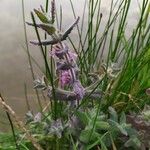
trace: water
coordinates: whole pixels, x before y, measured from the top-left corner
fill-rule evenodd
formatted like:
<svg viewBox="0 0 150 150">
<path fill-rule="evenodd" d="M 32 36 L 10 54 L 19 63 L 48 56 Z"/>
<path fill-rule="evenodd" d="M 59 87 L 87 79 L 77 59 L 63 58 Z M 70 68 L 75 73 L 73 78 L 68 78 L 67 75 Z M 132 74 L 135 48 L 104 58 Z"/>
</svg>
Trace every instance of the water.
<svg viewBox="0 0 150 150">
<path fill-rule="evenodd" d="M 0 91 L 6 100 L 18 114 L 23 115 L 26 110 L 25 104 L 24 87 L 24 83 L 26 83 L 28 88 L 28 94 L 30 102 L 34 108 L 36 106 L 36 98 L 32 89 L 33 83 L 32 85 L 32 80 L 28 62 L 27 55 L 22 47 L 25 47 L 24 32 L 23 28 L 21 0 L 17 1 L 18 0 L 0 0 L 0 11 L 1 9 L 0 18 Z M 69 0 L 61 0 L 61 4 L 63 9 L 63 30 L 67 26 L 74 21 Z M 130 31 L 136 22 L 137 21 L 138 7 L 135 7 L 136 0 L 132 0 L 132 4 L 130 13 L 128 17 L 128 27 L 127 33 L 130 33 Z M 30 12 L 33 8 L 37 8 L 45 1 L 38 0 L 25 0 L 25 7 L 26 21 L 30 21 Z M 108 16 L 110 5 L 111 0 L 102 0 L 101 10 L 103 14 L 103 23 Z M 84 4 L 84 0 L 76 1 L 78 0 L 73 0 L 74 5 L 77 16 L 81 16 Z M 40 56 L 39 48 L 29 45 L 30 51 L 36 60 L 41 64 L 42 64 L 41 54 Z M 33 39 L 36 37 L 34 31 L 31 27 L 27 27 L 28 39 Z M 5 116 L 3 111 L 0 106 L 0 120 L 5 122 Z M 0 122 L 1 126 L 0 127 L 0 131 L 5 129 L 6 125 L 4 125 Z M 36 74 L 40 76 L 39 70 L 36 68 Z M 57 7 L 59 9 L 60 4 L 60 0 L 57 0 L 59 3 Z"/>
</svg>

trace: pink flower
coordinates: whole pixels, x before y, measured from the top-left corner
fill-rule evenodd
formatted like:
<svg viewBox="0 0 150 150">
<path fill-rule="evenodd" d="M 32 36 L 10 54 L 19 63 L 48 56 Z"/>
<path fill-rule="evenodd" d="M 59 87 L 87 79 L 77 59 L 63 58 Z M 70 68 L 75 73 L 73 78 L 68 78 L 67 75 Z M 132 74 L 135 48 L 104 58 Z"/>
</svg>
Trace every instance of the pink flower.
<svg viewBox="0 0 150 150">
<path fill-rule="evenodd" d="M 60 59 L 64 59 L 64 54 L 66 54 L 68 50 L 69 49 L 67 49 L 63 47 L 59 44 L 57 44 L 52 47 L 52 51 L 50 51 L 50 56 L 59 58 Z"/>
<path fill-rule="evenodd" d="M 73 81 L 72 80 L 71 74 L 69 70 L 63 70 L 65 71 L 61 71 L 60 74 L 60 83 L 61 87 L 65 87 L 64 86 L 69 84 Z"/>
<path fill-rule="evenodd" d="M 50 51 L 50 56 L 59 58 L 60 59 L 64 59 L 64 55 L 66 54 L 66 55 L 68 59 L 68 60 L 72 62 L 73 60 L 75 62 L 77 58 L 77 57 L 76 53 L 73 52 L 69 50 L 69 46 L 68 48 L 67 44 L 62 43 L 62 45 L 58 44 L 54 45 L 52 49 L 52 51 Z"/>
<path fill-rule="evenodd" d="M 69 62 L 70 60 L 71 62 L 74 61 L 74 63 L 77 59 L 77 54 L 73 52 L 69 51 L 68 54 L 69 58 Z"/>
<path fill-rule="evenodd" d="M 84 99 L 83 98 L 85 94 L 85 90 L 80 81 L 78 80 L 76 80 L 73 84 L 73 91 L 76 93 L 77 99 L 78 100 Z"/>
<path fill-rule="evenodd" d="M 64 44 L 63 48 L 64 46 L 64 48 L 67 52 L 67 54 L 68 60 L 72 62 L 72 61 L 76 62 L 77 58 L 77 54 L 73 52 L 70 50 L 69 49 L 68 45 L 66 44 Z"/>
</svg>

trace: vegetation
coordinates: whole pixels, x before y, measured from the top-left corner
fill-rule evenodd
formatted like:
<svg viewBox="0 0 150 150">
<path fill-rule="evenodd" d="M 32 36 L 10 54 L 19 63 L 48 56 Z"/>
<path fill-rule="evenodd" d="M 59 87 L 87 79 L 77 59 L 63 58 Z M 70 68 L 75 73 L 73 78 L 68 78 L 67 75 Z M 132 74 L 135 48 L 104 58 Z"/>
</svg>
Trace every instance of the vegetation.
<svg viewBox="0 0 150 150">
<path fill-rule="evenodd" d="M 63 34 L 62 31 L 62 7 L 58 13 L 54 0 L 52 0 L 50 5 L 48 0 L 46 2 L 46 8 L 34 9 L 34 12 L 31 12 L 32 23 L 27 22 L 25 23 L 34 28 L 37 36 L 37 41 L 31 41 L 29 42 L 40 47 L 44 62 L 44 68 L 40 69 L 43 74 L 41 78 L 36 79 L 34 73 L 33 62 L 39 67 L 38 63 L 30 53 L 27 40 L 26 25 L 24 24 L 26 43 L 26 49 L 28 56 L 31 72 L 34 82 L 34 87 L 39 105 L 39 113 L 33 114 L 29 106 L 26 115 L 26 123 L 20 121 L 14 111 L 5 102 L 1 96 L 0 102 L 6 111 L 13 131 L 13 135 L 2 133 L 0 135 L 0 149 L 5 150 L 11 149 L 28 150 L 37 149 L 42 150 L 57 150 L 61 149 L 66 150 L 70 149 L 77 150 L 105 150 L 109 149 L 116 150 L 130 149 L 133 150 L 150 148 L 150 111 L 149 107 L 150 103 L 149 99 L 150 95 L 150 83 L 149 76 L 150 72 L 149 68 L 150 60 L 150 2 L 147 0 L 143 0 L 139 7 L 140 12 L 139 19 L 136 25 L 130 35 L 126 35 L 127 23 L 127 19 L 131 3 L 131 0 L 127 0 L 111 1 L 109 16 L 103 31 L 100 31 L 103 15 L 101 11 L 101 0 L 85 0 L 85 5 L 82 18 L 77 16 L 73 5 L 72 0 L 70 2 L 75 21 L 70 26 Z M 42 39 L 38 29 L 44 30 L 44 40 Z M 74 42 L 72 32 L 73 30 L 78 33 Z M 44 108 L 42 104 L 45 98 L 46 94 L 48 99 Z M 88 17 L 88 25 L 85 24 L 85 17 Z M 40 99 L 39 93 L 42 93 L 44 99 Z M 23 16 L 25 24 L 24 9 L 23 4 Z M 14 130 L 14 124 L 19 128 Z M 88 9 L 88 16 L 84 13 Z M 49 4 L 51 7 L 50 12 L 49 10 Z"/>
</svg>

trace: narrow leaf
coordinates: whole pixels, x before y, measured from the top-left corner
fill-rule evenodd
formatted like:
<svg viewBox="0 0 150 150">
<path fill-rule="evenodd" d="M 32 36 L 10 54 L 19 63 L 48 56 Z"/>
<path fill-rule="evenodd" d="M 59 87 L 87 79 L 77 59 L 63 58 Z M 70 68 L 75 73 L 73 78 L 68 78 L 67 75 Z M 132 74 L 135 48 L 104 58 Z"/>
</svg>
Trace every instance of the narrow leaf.
<svg viewBox="0 0 150 150">
<path fill-rule="evenodd" d="M 49 35 L 53 35 L 54 34 L 56 30 L 55 27 L 49 25 L 43 24 L 41 24 L 40 27 L 41 28 L 46 31 Z"/>
<path fill-rule="evenodd" d="M 108 150 L 106 146 L 102 140 L 100 141 L 101 145 L 101 149 L 104 150 Z"/>
<path fill-rule="evenodd" d="M 58 43 L 58 40 L 42 40 L 41 43 L 38 41 L 30 41 L 31 44 L 38 45 L 43 45 L 44 46 L 56 44 Z"/>
<path fill-rule="evenodd" d="M 40 20 L 44 23 L 49 23 L 49 21 L 45 14 L 43 13 L 38 10 L 34 9 L 34 11 Z"/>
<path fill-rule="evenodd" d="M 124 112 L 122 112 L 121 115 L 120 120 L 120 124 L 122 124 L 126 123 L 126 116 Z"/>
<path fill-rule="evenodd" d="M 118 117 L 117 113 L 114 108 L 110 107 L 109 106 L 110 119 L 116 122 L 118 122 Z"/>
<path fill-rule="evenodd" d="M 80 17 L 78 17 L 74 23 L 70 26 L 68 30 L 66 30 L 62 37 L 62 40 L 65 40 L 71 32 L 75 26 L 76 25 L 78 24 Z"/>
</svg>

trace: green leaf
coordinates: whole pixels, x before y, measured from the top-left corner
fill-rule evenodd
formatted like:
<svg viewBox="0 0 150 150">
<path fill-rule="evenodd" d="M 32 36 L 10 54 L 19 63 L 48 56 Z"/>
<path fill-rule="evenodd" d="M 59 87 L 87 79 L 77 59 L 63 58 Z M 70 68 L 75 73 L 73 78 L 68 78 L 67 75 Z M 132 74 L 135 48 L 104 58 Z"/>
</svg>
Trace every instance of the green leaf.
<svg viewBox="0 0 150 150">
<path fill-rule="evenodd" d="M 102 140 L 100 141 L 101 145 L 101 149 L 104 150 L 108 150 L 105 144 L 105 142 L 104 144 Z"/>
<path fill-rule="evenodd" d="M 124 126 L 122 126 L 118 123 L 113 120 L 110 120 L 109 118 L 108 122 L 111 123 L 109 124 L 119 130 L 123 135 L 127 136 L 128 135 L 127 131 L 122 127 Z"/>
<path fill-rule="evenodd" d="M 89 142 L 89 137 L 91 133 L 91 130 L 93 129 L 86 129 L 82 131 L 79 138 L 81 142 L 82 140 L 83 143 L 87 143 L 91 142 L 91 141 L 95 142 L 100 135 L 101 134 L 96 133 L 98 132 L 93 131 L 92 136 L 90 139 L 90 140 Z"/>
<path fill-rule="evenodd" d="M 45 24 L 41 24 L 40 27 L 41 28 L 46 31 L 49 35 L 53 35 L 55 32 L 56 31 L 55 27 Z"/>
<path fill-rule="evenodd" d="M 102 130 L 108 130 L 110 127 L 109 123 L 104 121 L 96 121 L 95 127 L 97 128 L 95 129 Z"/>
<path fill-rule="evenodd" d="M 87 116 L 86 112 L 78 111 L 75 112 L 76 115 L 85 126 L 88 125 L 89 121 L 88 114 Z"/>
<path fill-rule="evenodd" d="M 38 10 L 34 9 L 34 11 L 40 20 L 44 23 L 50 23 L 49 20 L 44 13 L 43 13 Z"/>
<path fill-rule="evenodd" d="M 103 135 L 103 139 L 102 137 L 103 144 L 104 142 L 106 146 L 107 144 L 107 147 L 110 147 L 112 144 L 112 140 L 113 138 L 114 142 L 118 137 L 119 134 L 115 131 L 112 129 L 110 130 L 112 131 L 108 131 L 104 134 Z M 111 138 L 112 138 L 112 139 L 111 139 Z"/>
<path fill-rule="evenodd" d="M 140 148 L 141 144 L 140 140 L 136 137 L 134 136 L 133 136 L 125 143 L 125 147 L 133 147 L 137 149 L 138 148 Z"/>
<path fill-rule="evenodd" d="M 88 145 L 86 149 L 89 150 L 90 150 L 100 143 L 101 139 L 102 138 L 98 137 L 98 140 L 93 143 L 89 145 Z"/>
<path fill-rule="evenodd" d="M 136 129 L 132 128 L 130 124 L 127 124 L 125 128 L 126 132 L 127 130 L 128 136 L 134 136 L 132 135 L 137 136 L 138 136 L 138 131 L 137 133 Z"/>
<path fill-rule="evenodd" d="M 15 145 L 13 135 L 10 133 L 0 133 L 0 150 L 14 150 L 15 149 Z"/>
<path fill-rule="evenodd" d="M 126 123 L 126 116 L 124 112 L 122 112 L 121 115 L 120 120 L 120 124 L 122 124 Z"/>
<path fill-rule="evenodd" d="M 110 107 L 109 106 L 110 119 L 116 122 L 118 122 L 118 117 L 117 113 L 114 108 Z"/>
</svg>

